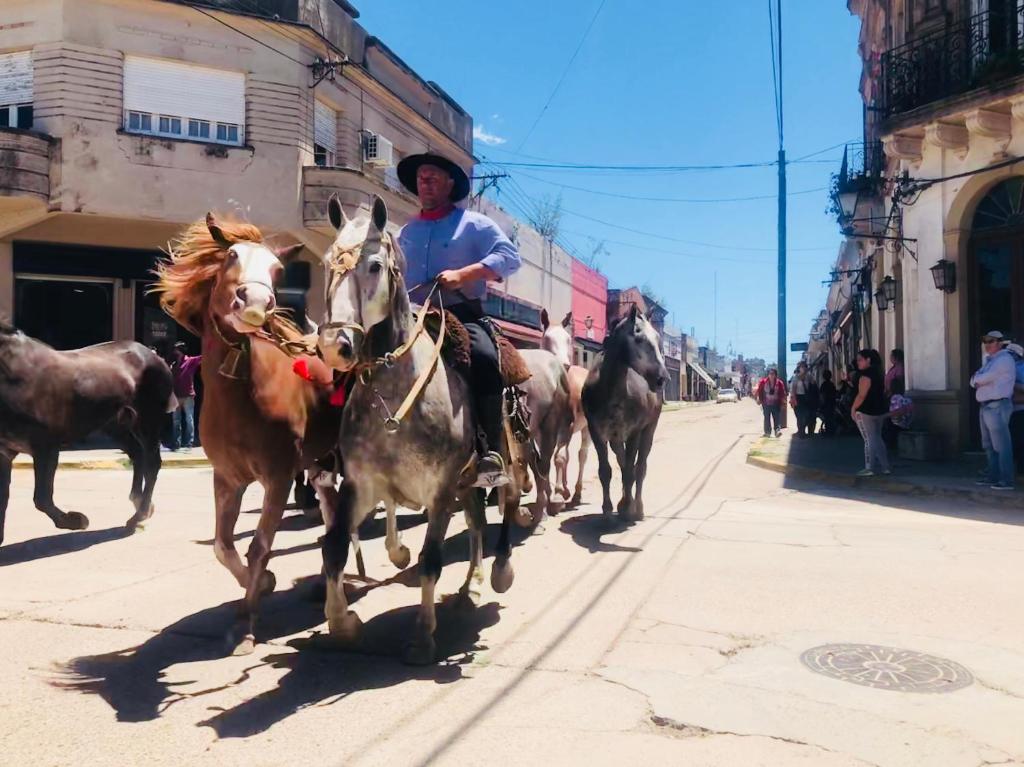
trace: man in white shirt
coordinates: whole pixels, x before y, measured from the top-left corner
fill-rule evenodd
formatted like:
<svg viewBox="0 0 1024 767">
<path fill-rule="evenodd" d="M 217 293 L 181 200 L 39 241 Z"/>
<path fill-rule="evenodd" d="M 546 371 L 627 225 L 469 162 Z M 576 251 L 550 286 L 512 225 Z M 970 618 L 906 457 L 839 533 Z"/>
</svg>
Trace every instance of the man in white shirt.
<svg viewBox="0 0 1024 767">
<path fill-rule="evenodd" d="M 1015 385 L 1016 367 L 1013 357 L 1005 348 L 1006 340 L 1000 331 L 991 331 L 982 338 L 985 355 L 983 365 L 972 377 L 970 383 L 976 391 L 976 398 L 980 406 L 980 424 L 983 447 L 988 458 L 988 465 L 985 474 L 978 479 L 978 484 L 989 484 L 993 490 L 1013 490 L 1015 481 L 1013 453 L 1009 424 L 1013 411 L 1012 399 Z"/>
</svg>

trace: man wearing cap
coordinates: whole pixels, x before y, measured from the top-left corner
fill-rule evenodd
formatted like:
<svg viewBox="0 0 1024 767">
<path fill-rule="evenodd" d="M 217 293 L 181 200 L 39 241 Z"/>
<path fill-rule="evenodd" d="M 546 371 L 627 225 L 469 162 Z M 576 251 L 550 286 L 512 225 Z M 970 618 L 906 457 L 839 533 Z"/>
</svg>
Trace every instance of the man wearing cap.
<svg viewBox="0 0 1024 767">
<path fill-rule="evenodd" d="M 1013 409 L 1012 399 L 1014 391 L 1016 368 L 1013 356 L 1004 348 L 1006 342 L 1002 333 L 998 331 L 991 331 L 982 338 L 985 357 L 981 368 L 971 377 L 970 384 L 976 391 L 976 398 L 980 406 L 980 426 L 983 446 L 988 458 L 987 469 L 978 480 L 978 484 L 987 484 L 996 490 L 1013 490 L 1015 480 L 1013 454 L 1009 424 Z"/>
<path fill-rule="evenodd" d="M 519 268 L 521 262 L 516 248 L 493 221 L 483 214 L 459 208 L 455 204 L 469 195 L 470 183 L 466 173 L 455 163 L 439 155 L 428 153 L 408 156 L 398 163 L 397 172 L 401 183 L 420 200 L 421 212 L 401 229 L 398 240 L 406 261 L 406 284 L 411 286 L 410 297 L 414 302 L 425 302 L 434 280 L 439 284 L 443 305 L 465 325 L 470 337 L 471 387 L 484 444 L 475 486 L 489 488 L 507 484 L 508 480 L 500 453 L 502 380 L 495 345 L 484 324 L 483 302 L 487 281 L 504 279 Z"/>
</svg>

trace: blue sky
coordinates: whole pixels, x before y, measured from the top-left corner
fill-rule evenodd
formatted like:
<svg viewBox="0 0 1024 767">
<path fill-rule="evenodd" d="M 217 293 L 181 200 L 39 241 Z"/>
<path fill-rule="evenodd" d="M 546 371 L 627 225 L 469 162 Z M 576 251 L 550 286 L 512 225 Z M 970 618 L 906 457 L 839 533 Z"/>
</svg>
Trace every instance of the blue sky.
<svg viewBox="0 0 1024 767">
<path fill-rule="evenodd" d="M 492 3 L 464 0 L 365 0 L 357 3 L 365 28 L 382 39 L 425 78 L 435 80 L 474 116 L 478 133 L 475 154 L 494 163 L 546 161 L 609 165 L 704 165 L 773 161 L 777 150 L 766 0 L 652 0 L 642 3 L 607 0 L 549 108 L 529 133 L 602 0 Z M 719 349 L 776 359 L 776 168 L 770 167 L 657 174 L 515 168 L 497 199 L 514 212 L 547 195 L 563 194 L 563 238 L 584 254 L 603 239 L 609 252 L 599 260 L 613 287 L 648 283 L 664 298 L 677 326 L 687 331 L 693 326 L 701 343 L 715 335 L 714 283 L 717 272 L 717 337 Z M 861 65 L 856 51 L 858 23 L 840 0 L 782 0 L 786 150 L 790 161 L 861 136 L 862 108 L 857 89 Z M 826 191 L 789 196 L 788 332 L 791 341 L 806 340 L 810 324 L 824 303 L 823 285 L 841 240 L 835 222 L 826 215 Z M 839 165 L 843 149 L 835 148 L 789 167 L 789 192 L 823 189 Z M 704 199 L 767 196 L 767 200 L 691 203 L 627 199 L 607 195 Z M 566 184 L 604 194 L 558 187 Z"/>
</svg>

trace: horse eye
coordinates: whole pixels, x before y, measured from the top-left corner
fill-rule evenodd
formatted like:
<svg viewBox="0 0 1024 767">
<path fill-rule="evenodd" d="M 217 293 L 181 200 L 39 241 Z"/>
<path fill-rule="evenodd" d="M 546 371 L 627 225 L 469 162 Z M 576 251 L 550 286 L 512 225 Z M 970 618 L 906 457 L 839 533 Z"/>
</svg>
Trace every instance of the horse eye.
<svg viewBox="0 0 1024 767">
<path fill-rule="evenodd" d="M 374 261 L 369 264 L 369 272 L 372 274 L 377 274 L 381 272 L 382 268 L 382 263 Z"/>
</svg>

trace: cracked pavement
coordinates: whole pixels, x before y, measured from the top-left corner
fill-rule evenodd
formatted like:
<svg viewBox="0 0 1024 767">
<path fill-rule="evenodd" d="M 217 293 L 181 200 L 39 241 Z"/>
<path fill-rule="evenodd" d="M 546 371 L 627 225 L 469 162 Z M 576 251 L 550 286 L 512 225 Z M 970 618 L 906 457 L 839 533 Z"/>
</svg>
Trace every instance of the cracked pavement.
<svg viewBox="0 0 1024 767">
<path fill-rule="evenodd" d="M 521 764 L 858 765 L 1024 765 L 1024 579 L 1024 518 L 939 500 L 877 495 L 798 482 L 745 464 L 746 450 L 761 428 L 756 408 L 744 403 L 688 407 L 664 414 L 651 458 L 643 522 L 628 528 L 603 522 L 593 454 L 582 506 L 545 522 L 543 533 L 526 539 L 514 549 L 515 585 L 502 596 L 485 587 L 480 607 L 468 614 L 445 605 L 438 610 L 440 663 L 427 669 L 403 666 L 397 658 L 414 622 L 419 587 L 412 571 L 397 577 L 382 548 L 383 523 L 373 525 L 363 546 L 371 586 L 360 584 L 353 608 L 365 622 L 364 639 L 354 651 L 334 651 L 318 640 L 325 629 L 313 592 L 322 529 L 290 516 L 275 541 L 278 592 L 265 601 L 255 654 L 243 658 L 225 654 L 239 589 L 213 558 L 211 474 L 203 469 L 166 470 L 157 484 L 157 514 L 143 533 L 124 536 L 129 475 L 122 471 L 65 471 L 57 477 L 57 502 L 90 515 L 92 530 L 57 532 L 31 505 L 31 475 L 16 472 L 0 561 L 0 640 L 7 656 L 0 668 L 0 738 L 6 763 L 39 765 L 273 765 L 309 762 L 331 765 Z M 801 652 L 821 644 L 856 642 L 905 648 L 956 661 L 973 672 L 974 684 L 946 695 L 871 689 L 813 673 L 800 663 Z M 439 595 L 455 592 L 465 575 L 466 539 L 458 516 L 450 528 Z M 402 513 L 405 543 L 417 552 L 423 532 L 416 515 Z M 258 515 L 241 514 L 238 546 L 245 547 Z M 242 509 L 257 509 L 260 495 L 250 490 Z"/>
</svg>

